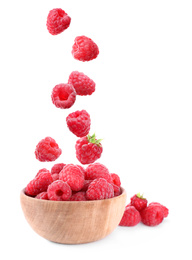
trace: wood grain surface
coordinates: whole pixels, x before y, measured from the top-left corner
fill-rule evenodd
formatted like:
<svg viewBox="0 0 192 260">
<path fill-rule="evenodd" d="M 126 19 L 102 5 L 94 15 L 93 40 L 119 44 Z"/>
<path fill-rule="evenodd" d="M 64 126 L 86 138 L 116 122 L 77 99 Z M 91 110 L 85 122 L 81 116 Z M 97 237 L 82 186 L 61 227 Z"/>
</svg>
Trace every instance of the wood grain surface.
<svg viewBox="0 0 192 260">
<path fill-rule="evenodd" d="M 24 190 L 21 191 L 20 198 L 21 206 L 26 219 L 34 231 L 44 238 L 54 242 L 68 244 L 77 244 L 91 242 L 104 238 L 114 230 L 118 225 L 122 217 L 125 208 L 126 198 L 126 192 L 122 187 L 122 195 L 110 199 L 90 201 L 53 201 L 36 199 L 25 195 Z"/>
</svg>

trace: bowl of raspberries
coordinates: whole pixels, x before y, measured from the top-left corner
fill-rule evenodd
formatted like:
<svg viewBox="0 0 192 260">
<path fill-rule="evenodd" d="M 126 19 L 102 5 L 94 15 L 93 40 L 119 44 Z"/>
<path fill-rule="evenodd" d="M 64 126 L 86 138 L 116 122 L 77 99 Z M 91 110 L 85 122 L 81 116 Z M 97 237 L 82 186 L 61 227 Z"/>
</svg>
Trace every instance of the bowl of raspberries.
<svg viewBox="0 0 192 260">
<path fill-rule="evenodd" d="M 114 173 L 110 173 L 107 167 L 100 163 L 93 163 L 85 167 L 78 165 L 71 164 L 57 163 L 49 170 L 45 168 L 40 169 L 33 179 L 27 185 L 21 192 L 20 196 L 21 206 L 26 220 L 35 232 L 46 239 L 54 242 L 66 244 L 76 244 L 92 242 L 104 238 L 114 230 L 119 224 L 124 212 L 126 200 L 126 192 L 121 186 L 120 177 Z"/>
<path fill-rule="evenodd" d="M 50 169 L 42 167 L 39 171 L 35 173 L 33 178 L 20 193 L 20 200 L 22 209 L 25 217 L 29 224 L 35 232 L 44 238 L 51 241 L 64 244 L 78 244 L 91 242 L 99 240 L 110 234 L 118 225 L 131 227 L 135 226 L 140 222 L 149 226 L 154 226 L 159 225 L 168 214 L 168 209 L 159 203 L 154 202 L 147 205 L 148 201 L 138 194 L 132 197 L 130 202 L 126 207 L 126 192 L 122 187 L 119 175 L 115 173 L 111 173 L 105 165 L 97 161 L 101 156 L 103 152 L 102 139 L 97 139 L 95 134 L 90 134 L 92 118 L 86 109 L 82 109 L 67 113 L 82 96 L 87 96 L 94 95 L 96 88 L 96 83 L 87 75 L 76 70 L 71 72 L 67 79 L 63 82 L 55 85 L 50 93 L 50 101 L 52 101 L 53 109 L 62 109 L 66 120 L 66 126 L 71 133 L 78 138 L 74 144 L 75 154 L 79 164 L 69 163 L 55 163 L 55 161 L 62 155 L 62 150 L 54 138 L 48 136 L 43 139 L 36 145 L 35 152 L 35 158 L 40 162 L 54 162 Z M 96 43 L 89 37 L 82 35 L 75 38 L 71 53 L 74 59 L 79 62 L 91 62 L 97 58 L 99 54 L 99 49 Z M 55 8 L 49 12 L 46 25 L 49 33 L 53 36 L 63 33 L 70 26 L 71 18 L 65 11 L 60 8 Z"/>
</svg>

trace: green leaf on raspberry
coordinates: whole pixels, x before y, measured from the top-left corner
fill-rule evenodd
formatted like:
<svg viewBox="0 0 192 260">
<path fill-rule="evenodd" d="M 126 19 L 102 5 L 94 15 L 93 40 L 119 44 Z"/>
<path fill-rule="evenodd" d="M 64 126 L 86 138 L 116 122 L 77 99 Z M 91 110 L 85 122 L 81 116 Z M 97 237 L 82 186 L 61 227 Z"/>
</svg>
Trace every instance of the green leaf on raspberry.
<svg viewBox="0 0 192 260">
<path fill-rule="evenodd" d="M 147 199 L 143 197 L 143 193 L 142 195 L 139 193 L 137 193 L 137 197 L 141 199 Z"/>
<path fill-rule="evenodd" d="M 88 133 L 87 137 L 89 142 L 95 144 L 99 145 L 100 146 L 101 146 L 100 141 L 101 143 L 102 139 L 98 139 L 97 141 L 96 137 L 95 132 L 91 137 Z"/>
</svg>

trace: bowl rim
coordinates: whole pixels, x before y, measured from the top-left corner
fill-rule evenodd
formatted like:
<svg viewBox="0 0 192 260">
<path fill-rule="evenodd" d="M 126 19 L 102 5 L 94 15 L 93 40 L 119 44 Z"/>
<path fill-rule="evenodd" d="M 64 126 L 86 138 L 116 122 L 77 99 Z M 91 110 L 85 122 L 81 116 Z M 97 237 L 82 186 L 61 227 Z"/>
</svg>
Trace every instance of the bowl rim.
<svg viewBox="0 0 192 260">
<path fill-rule="evenodd" d="M 99 200 L 95 200 L 79 201 L 58 201 L 50 200 L 38 199 L 34 197 L 30 196 L 26 194 L 25 193 L 25 188 L 23 188 L 20 192 L 20 196 L 22 196 L 30 200 L 34 201 L 34 200 L 41 203 L 52 203 L 56 204 L 57 203 L 62 204 L 66 204 L 73 203 L 71 204 L 80 203 L 84 203 L 86 204 L 91 203 L 89 204 L 94 203 L 102 203 L 104 201 L 112 201 L 112 200 L 121 198 L 121 197 L 126 195 L 126 190 L 122 187 L 120 187 L 121 191 L 121 194 L 117 196 L 115 196 L 111 198 Z"/>
</svg>

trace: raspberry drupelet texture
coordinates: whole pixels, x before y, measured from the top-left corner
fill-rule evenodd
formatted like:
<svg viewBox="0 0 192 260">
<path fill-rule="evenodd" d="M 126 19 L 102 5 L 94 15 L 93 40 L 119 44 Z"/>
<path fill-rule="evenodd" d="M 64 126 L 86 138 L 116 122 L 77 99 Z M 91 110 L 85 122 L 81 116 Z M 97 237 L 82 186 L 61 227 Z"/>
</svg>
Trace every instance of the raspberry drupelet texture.
<svg viewBox="0 0 192 260">
<path fill-rule="evenodd" d="M 49 172 L 50 174 L 50 171 L 45 168 L 41 168 L 43 169 L 40 169 L 37 173 L 35 177 L 37 177 L 40 173 L 45 172 Z"/>
<path fill-rule="evenodd" d="M 52 176 L 51 176 L 50 172 L 40 172 L 34 179 L 29 182 L 25 189 L 25 191 L 26 195 L 33 196 L 35 196 L 42 192 L 47 191 L 48 186 L 53 182 Z"/>
<path fill-rule="evenodd" d="M 103 148 L 100 142 L 101 140 L 102 139 L 97 140 L 95 137 L 95 135 L 92 136 L 88 135 L 77 140 L 75 147 L 76 151 L 76 156 L 79 161 L 83 164 L 88 164 L 93 163 L 98 159 L 100 158 L 103 150 Z"/>
<path fill-rule="evenodd" d="M 114 191 L 113 186 L 109 183 L 108 183 L 106 179 L 102 178 L 100 178 L 93 180 L 89 185 L 89 186 L 86 192 L 86 198 L 89 200 L 99 200 L 106 199 L 114 197 Z"/>
<path fill-rule="evenodd" d="M 36 159 L 37 159 L 42 162 L 49 161 L 54 161 L 61 155 L 62 151 L 59 147 L 55 140 L 54 139 L 50 137 L 45 137 L 47 138 L 43 139 L 37 144 L 35 152 Z"/>
<path fill-rule="evenodd" d="M 86 201 L 87 200 L 86 197 L 86 193 L 84 191 L 80 191 L 72 195 L 71 199 L 69 200 L 74 201 Z"/>
<path fill-rule="evenodd" d="M 89 186 L 89 184 L 94 180 L 85 180 L 84 183 L 84 185 L 82 189 L 80 190 L 83 191 L 87 191 L 87 190 Z"/>
<path fill-rule="evenodd" d="M 62 163 L 56 163 L 58 164 L 54 164 L 51 169 L 51 174 L 57 174 L 55 173 L 59 174 L 60 172 L 66 164 Z"/>
<path fill-rule="evenodd" d="M 109 183 L 112 183 L 112 179 L 108 169 L 106 166 L 100 163 L 92 163 L 94 164 L 89 164 L 86 169 L 85 178 L 87 180 L 93 180 L 98 178 L 102 178 L 106 179 Z"/>
<path fill-rule="evenodd" d="M 74 44 L 72 48 L 72 54 L 74 58 L 80 61 L 89 61 L 94 59 L 98 56 L 99 52 L 98 46 L 96 44 L 93 40 L 85 36 L 79 36 L 75 38 L 75 40 Z"/>
<path fill-rule="evenodd" d="M 163 221 L 164 217 L 164 213 L 162 207 L 159 205 L 151 205 L 147 207 L 144 210 L 140 211 L 141 217 L 141 219 L 142 223 L 148 226 L 156 226 L 160 224 Z"/>
<path fill-rule="evenodd" d="M 50 11 L 47 18 L 47 22 L 46 25 L 48 30 L 50 34 L 55 35 L 59 34 L 68 28 L 70 24 L 71 20 L 71 19 L 65 11 L 60 8 L 55 8 Z"/>
<path fill-rule="evenodd" d="M 76 71 L 73 71 L 70 75 L 68 81 L 69 84 L 72 84 L 76 91 L 76 94 L 79 95 L 83 96 L 86 95 L 91 95 L 95 90 L 95 85 L 96 85 L 94 81 L 84 74 L 84 73 Z"/>
<path fill-rule="evenodd" d="M 148 203 L 147 199 L 143 198 L 143 196 L 138 193 L 139 194 L 135 194 L 132 198 L 131 196 L 131 205 L 135 207 L 138 211 L 140 211 L 146 208 L 147 207 L 147 203 Z"/>
<path fill-rule="evenodd" d="M 35 198 L 40 199 L 48 200 L 48 196 L 47 192 L 42 192 L 38 194 L 38 196 L 37 194 Z"/>
<path fill-rule="evenodd" d="M 54 181 L 59 180 L 59 174 L 57 173 L 55 173 L 51 175 L 53 180 Z"/>
<path fill-rule="evenodd" d="M 72 191 L 79 191 L 83 188 L 84 184 L 84 175 L 80 168 L 78 166 L 70 164 L 71 165 L 66 165 L 63 169 L 59 174 L 59 179 L 65 182 L 67 182 L 70 187 L 71 187 Z"/>
<path fill-rule="evenodd" d="M 112 180 L 114 184 L 120 187 L 121 186 L 121 182 L 120 178 L 117 174 L 113 173 L 109 174 L 111 175 Z"/>
<path fill-rule="evenodd" d="M 69 114 L 66 119 L 67 125 L 70 131 L 78 137 L 82 137 L 88 135 L 90 129 L 91 121 L 90 116 L 86 110 L 83 110 L 79 111 L 79 110 L 75 112 Z"/>
<path fill-rule="evenodd" d="M 70 108 L 74 103 L 76 99 L 76 92 L 74 88 L 71 84 L 66 84 L 62 83 L 57 85 L 53 88 L 51 98 L 53 103 L 57 108 L 66 109 Z"/>
<path fill-rule="evenodd" d="M 61 180 L 57 180 L 53 182 L 48 186 L 47 192 L 49 201 L 50 200 L 59 201 L 65 201 L 70 200 L 72 193 L 70 186 L 65 182 L 64 182 Z"/>
<path fill-rule="evenodd" d="M 151 205 L 156 206 L 154 205 L 159 206 L 162 208 L 164 218 L 167 217 L 168 217 L 169 211 L 169 209 L 159 203 L 155 202 L 150 203 L 148 206 L 153 206 Z"/>
<path fill-rule="evenodd" d="M 113 183 L 112 184 L 112 185 L 114 189 L 114 196 L 119 196 L 121 194 L 121 190 L 119 186 L 118 186 Z"/>
<path fill-rule="evenodd" d="M 141 221 L 141 217 L 139 211 L 136 210 L 134 206 L 131 206 L 127 205 L 124 212 L 123 216 L 119 224 L 121 226 L 129 226 L 127 227 L 135 226 Z"/>
</svg>

